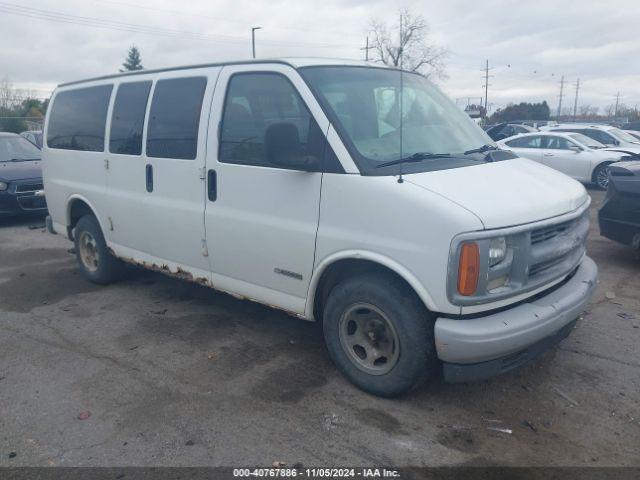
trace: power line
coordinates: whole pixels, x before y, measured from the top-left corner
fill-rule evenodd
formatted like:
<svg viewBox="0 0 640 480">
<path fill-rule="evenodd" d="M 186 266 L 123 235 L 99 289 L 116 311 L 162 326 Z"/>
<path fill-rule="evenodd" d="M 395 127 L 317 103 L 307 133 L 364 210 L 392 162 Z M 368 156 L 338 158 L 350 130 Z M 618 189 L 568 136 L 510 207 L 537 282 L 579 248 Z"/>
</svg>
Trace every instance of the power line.
<svg viewBox="0 0 640 480">
<path fill-rule="evenodd" d="M 113 30 L 176 38 L 182 38 L 220 43 L 235 44 L 245 44 L 246 40 L 240 37 L 219 34 L 213 35 L 187 31 L 163 28 L 103 19 L 95 17 L 89 17 L 69 14 L 47 10 L 31 8 L 5 2 L 0 2 L 0 11 L 9 14 L 63 23 Z M 295 42 L 296 43 L 266 41 L 262 43 L 273 46 L 316 48 L 354 47 L 354 45 L 340 44 L 319 44 Z"/>
<path fill-rule="evenodd" d="M 150 11 L 154 11 L 164 13 L 202 19 L 207 19 L 237 24 L 246 27 L 248 22 L 217 16 L 205 15 L 197 13 L 192 13 L 181 10 L 167 9 L 154 6 L 144 5 L 120 1 L 114 0 L 93 0 L 94 2 L 119 6 L 123 6 Z M 313 32 L 325 34 L 332 32 L 325 30 L 318 30 L 302 28 L 288 27 L 278 27 L 268 26 L 269 30 L 285 30 L 309 33 L 309 32 Z M 353 34 L 346 34 L 342 32 L 333 31 L 333 33 L 340 35 L 344 37 L 350 37 L 354 38 L 357 36 Z"/>
</svg>

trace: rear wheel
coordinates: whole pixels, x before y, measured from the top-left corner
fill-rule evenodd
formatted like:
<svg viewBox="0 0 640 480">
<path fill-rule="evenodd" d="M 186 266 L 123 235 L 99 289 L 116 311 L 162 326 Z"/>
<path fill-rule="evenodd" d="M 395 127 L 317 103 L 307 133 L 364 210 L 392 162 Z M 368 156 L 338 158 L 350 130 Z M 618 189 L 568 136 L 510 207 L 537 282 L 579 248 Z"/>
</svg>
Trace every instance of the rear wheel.
<svg viewBox="0 0 640 480">
<path fill-rule="evenodd" d="M 347 278 L 332 289 L 325 304 L 323 329 L 328 350 L 333 361 L 343 374 L 358 387 L 372 394 L 388 397 L 398 396 L 410 390 L 423 380 L 433 376 L 438 365 L 433 338 L 433 322 L 429 313 L 414 293 L 407 285 L 392 276 L 376 274 Z"/>
<path fill-rule="evenodd" d="M 593 183 L 595 183 L 597 187 L 603 190 L 607 189 L 609 181 L 609 164 L 602 164 L 597 167 L 594 171 L 593 176 Z"/>
<path fill-rule="evenodd" d="M 76 255 L 79 267 L 82 272 L 90 281 L 100 284 L 108 284 L 118 279 L 122 273 L 123 267 L 122 263 L 109 252 L 101 229 L 96 219 L 93 215 L 84 215 L 77 223 L 74 232 L 74 238 Z"/>
</svg>

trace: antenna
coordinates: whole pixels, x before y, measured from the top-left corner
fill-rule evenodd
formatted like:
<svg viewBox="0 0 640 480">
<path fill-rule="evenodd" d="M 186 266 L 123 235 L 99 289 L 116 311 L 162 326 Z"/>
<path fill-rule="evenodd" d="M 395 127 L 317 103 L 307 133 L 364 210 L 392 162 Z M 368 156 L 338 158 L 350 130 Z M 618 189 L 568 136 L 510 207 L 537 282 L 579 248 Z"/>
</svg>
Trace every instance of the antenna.
<svg viewBox="0 0 640 480">
<path fill-rule="evenodd" d="M 399 146 L 400 154 L 399 158 L 402 159 L 403 157 L 403 80 L 402 43 L 403 39 L 402 34 L 402 14 L 400 14 L 399 35 L 399 45 L 398 58 L 400 69 L 400 79 L 399 112 L 399 123 L 400 137 Z M 403 183 L 403 165 L 402 161 L 399 165 L 399 174 L 398 183 Z"/>
</svg>

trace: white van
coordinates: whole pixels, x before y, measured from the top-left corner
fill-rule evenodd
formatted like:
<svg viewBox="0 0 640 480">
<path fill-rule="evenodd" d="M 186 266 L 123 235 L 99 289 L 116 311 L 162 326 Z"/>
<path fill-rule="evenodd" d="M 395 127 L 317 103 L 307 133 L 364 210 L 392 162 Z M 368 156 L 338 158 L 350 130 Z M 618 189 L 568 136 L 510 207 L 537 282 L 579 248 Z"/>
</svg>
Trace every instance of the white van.
<svg viewBox="0 0 640 480">
<path fill-rule="evenodd" d="M 496 149 L 484 132 L 422 75 L 350 61 L 293 59 L 216 64 L 127 73 L 60 85 L 54 93 L 46 122 L 43 155 L 45 189 L 50 211 L 49 228 L 74 240 L 80 269 L 92 281 L 105 284 L 117 278 L 124 262 L 138 264 L 284 310 L 302 318 L 322 322 L 329 354 L 340 370 L 361 389 L 383 396 L 399 395 L 441 370 L 448 381 L 480 379 L 504 372 L 531 360 L 568 335 L 596 287 L 597 267 L 585 254 L 590 198 L 580 183 L 545 166 Z"/>
</svg>

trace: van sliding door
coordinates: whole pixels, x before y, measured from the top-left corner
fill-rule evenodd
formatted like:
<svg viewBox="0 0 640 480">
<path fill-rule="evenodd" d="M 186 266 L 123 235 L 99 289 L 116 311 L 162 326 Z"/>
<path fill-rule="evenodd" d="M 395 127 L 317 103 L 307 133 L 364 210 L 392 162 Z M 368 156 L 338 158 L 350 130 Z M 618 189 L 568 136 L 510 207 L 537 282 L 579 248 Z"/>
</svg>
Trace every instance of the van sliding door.
<svg viewBox="0 0 640 480">
<path fill-rule="evenodd" d="M 110 152 L 108 190 L 110 197 L 110 214 L 113 225 L 114 250 L 121 256 L 185 277 L 205 282 L 210 279 L 210 266 L 205 243 L 204 212 L 206 195 L 204 173 L 209 106 L 220 68 L 178 70 L 134 78 L 139 82 L 152 82 L 144 108 L 144 129 L 140 131 L 140 112 L 129 116 L 135 120 L 129 130 L 122 129 L 130 138 L 124 139 L 115 134 L 114 125 L 128 116 L 124 110 L 121 117 L 117 116 L 117 97 L 112 125 L 114 149 Z M 143 93 L 143 85 L 126 85 L 134 80 L 124 77 L 117 90 L 122 93 L 124 102 L 126 90 L 136 89 Z M 143 102 L 141 93 L 137 98 L 128 98 L 127 106 L 132 107 L 135 101 Z M 137 145 L 135 151 L 129 151 L 130 143 Z"/>
</svg>

